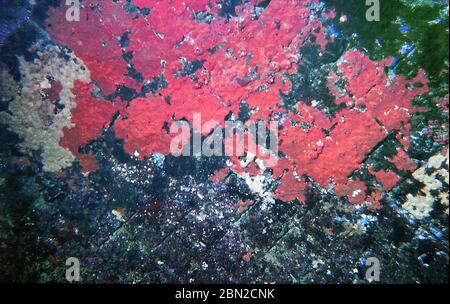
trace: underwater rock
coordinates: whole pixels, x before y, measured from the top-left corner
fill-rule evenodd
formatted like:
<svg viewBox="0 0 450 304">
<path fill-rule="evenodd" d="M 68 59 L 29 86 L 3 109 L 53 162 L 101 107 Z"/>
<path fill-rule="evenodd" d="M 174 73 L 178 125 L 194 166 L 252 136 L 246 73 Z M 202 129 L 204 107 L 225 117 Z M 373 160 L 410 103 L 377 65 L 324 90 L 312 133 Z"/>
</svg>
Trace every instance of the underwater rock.
<svg viewBox="0 0 450 304">
<path fill-rule="evenodd" d="M 123 0 L 81 1 L 79 21 L 66 20 L 66 1 L 44 0 L 35 4 L 29 21 L 28 1 L 16 1 L 18 10 L 9 19 L 0 14 L 0 40 L 9 35 L 0 49 L 0 211 L 0 281 L 66 283 L 63 271 L 68 256 L 77 257 L 82 265 L 82 283 L 376 283 L 366 279 L 367 262 L 376 258 L 381 264 L 380 283 L 448 283 L 448 37 L 448 4 L 443 1 L 412 1 L 394 0 L 382 3 L 384 19 L 380 24 L 365 22 L 363 0 L 223 1 L 196 0 L 174 1 Z M 211 141 L 224 154 L 211 156 L 201 153 Z M 188 148 L 190 155 L 177 155 L 170 149 L 176 137 L 179 149 Z M 266 137 L 251 133 L 250 125 L 260 123 Z M 170 132 L 177 122 L 186 127 L 186 134 Z M 226 122 L 237 123 L 236 129 L 227 132 Z M 240 155 L 235 144 L 244 147 Z"/>
</svg>

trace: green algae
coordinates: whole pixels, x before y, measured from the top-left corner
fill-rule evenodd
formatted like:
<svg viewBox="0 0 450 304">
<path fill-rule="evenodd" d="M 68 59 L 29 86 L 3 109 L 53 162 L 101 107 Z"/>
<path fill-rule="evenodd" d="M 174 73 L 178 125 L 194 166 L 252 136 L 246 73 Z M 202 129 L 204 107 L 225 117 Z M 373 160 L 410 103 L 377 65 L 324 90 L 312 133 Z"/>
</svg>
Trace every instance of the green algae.
<svg viewBox="0 0 450 304">
<path fill-rule="evenodd" d="M 380 1 L 380 21 L 370 22 L 365 19 L 367 8 L 365 1 L 355 0 L 325 0 L 329 7 L 335 9 L 338 17 L 347 15 L 347 22 L 335 22 L 336 29 L 349 39 L 350 46 L 364 51 L 372 60 L 379 60 L 392 56 L 398 57 L 398 61 L 395 66 L 395 72 L 404 75 L 409 79 L 416 75 L 419 68 L 424 68 L 430 80 L 430 85 L 435 88 L 440 88 L 448 92 L 448 44 L 449 40 L 448 31 L 448 5 L 443 3 L 433 3 L 429 1 L 402 1 L 398 0 Z M 410 45 L 411 50 L 403 54 L 401 49 Z M 405 30 L 401 30 L 401 26 L 405 26 Z"/>
<path fill-rule="evenodd" d="M 380 22 L 370 22 L 365 19 L 367 8 L 365 1 L 355 0 L 325 0 L 329 9 L 334 9 L 337 16 L 333 23 L 336 30 L 348 40 L 348 48 L 355 48 L 363 52 L 373 60 L 381 60 L 392 56 L 396 59 L 391 67 L 386 68 L 386 73 L 391 72 L 402 75 L 409 79 L 417 75 L 418 69 L 423 69 L 426 73 L 429 83 L 430 91 L 415 98 L 411 101 L 413 105 L 427 109 L 413 115 L 410 122 L 412 132 L 411 145 L 407 152 L 414 159 L 424 160 L 443 147 L 422 130 L 429 129 L 434 133 L 442 133 L 442 124 L 448 123 L 448 115 L 438 104 L 439 99 L 448 95 L 448 55 L 449 51 L 448 10 L 448 3 L 444 1 L 418 0 L 406 1 L 398 0 L 380 1 Z M 377 156 L 378 152 L 377 151 L 369 158 L 371 162 L 384 169 L 388 169 L 389 165 L 381 158 Z M 346 15 L 347 21 L 339 23 L 339 17 Z M 387 152 L 381 149 L 379 154 L 384 157 Z"/>
</svg>

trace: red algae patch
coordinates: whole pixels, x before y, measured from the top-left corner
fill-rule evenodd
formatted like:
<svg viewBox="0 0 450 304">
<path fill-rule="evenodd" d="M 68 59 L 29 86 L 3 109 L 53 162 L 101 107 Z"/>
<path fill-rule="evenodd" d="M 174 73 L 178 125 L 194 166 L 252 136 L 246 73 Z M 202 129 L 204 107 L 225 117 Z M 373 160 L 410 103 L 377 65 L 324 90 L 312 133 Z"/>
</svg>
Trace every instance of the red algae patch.
<svg viewBox="0 0 450 304">
<path fill-rule="evenodd" d="M 305 192 L 311 180 L 323 187 L 334 187 L 337 196 L 346 197 L 353 205 L 382 196 L 379 192 L 369 194 L 363 181 L 351 178 L 353 172 L 359 169 L 369 153 L 392 132 L 397 132 L 400 139 L 407 145 L 408 123 L 412 115 L 420 110 L 410 104 L 411 99 L 428 91 L 428 82 L 422 69 L 412 80 L 387 74 L 384 67 L 391 65 L 392 59 L 373 61 L 359 51 L 349 49 L 339 60 L 334 71 L 329 74 L 327 86 L 337 105 L 343 102 L 346 106 L 331 117 L 298 99 L 295 113 L 287 110 L 279 95 L 292 89 L 286 75 L 293 74 L 302 61 L 300 49 L 312 36 L 320 51 L 324 52 L 330 39 L 320 18 L 313 15 L 308 7 L 319 2 L 312 0 L 272 1 L 257 19 L 253 18 L 251 11 L 257 1 L 250 1 L 236 7 L 237 16 L 229 19 L 220 16 L 217 4 L 206 1 L 131 1 L 137 7 L 150 9 L 150 14 L 146 15 L 125 9 L 125 1 L 88 1 L 82 1 L 83 9 L 80 23 L 65 22 L 63 7 L 51 9 L 46 23 L 50 25 L 47 29 L 57 42 L 73 50 L 89 69 L 91 77 L 105 97 L 114 94 L 120 85 L 139 91 L 146 84 L 163 75 L 167 85 L 154 92 L 133 99 L 127 104 L 116 99 L 112 102 L 92 97 L 91 91 L 95 85 L 77 82 L 73 90 L 77 105 L 72 114 L 73 128 L 66 128 L 60 144 L 79 157 L 86 171 L 95 170 L 93 156 L 79 154 L 78 150 L 97 138 L 104 127 L 111 126 L 114 115 L 119 114 L 113 128 L 117 137 L 124 140 L 124 150 L 142 160 L 156 152 L 169 155 L 172 137 L 166 128 L 175 121 L 183 120 L 193 125 L 195 114 L 201 114 L 203 121 L 216 121 L 222 128 L 227 117 L 239 115 L 240 106 L 244 100 L 251 110 L 249 121 L 261 120 L 268 123 L 276 116 L 281 117 L 277 165 L 271 168 L 273 179 L 280 181 L 273 196 L 285 202 L 294 200 L 305 201 Z M 229 168 L 238 173 L 256 176 L 265 170 L 257 155 L 243 166 L 241 158 L 231 157 Z M 400 179 L 393 171 L 370 171 L 386 190 L 391 190 Z M 401 170 L 413 171 L 416 167 L 402 149 L 391 161 Z M 227 168 L 210 177 L 213 182 L 219 182 L 229 173 Z M 197 12 L 206 12 L 213 17 L 207 22 L 201 22 L 195 18 Z M 133 78 L 129 72 L 131 66 L 142 78 Z M 334 18 L 334 13 L 330 12 L 322 18 Z M 340 80 L 344 83 L 343 88 L 336 85 Z M 204 136 L 209 130 L 198 130 Z"/>
<path fill-rule="evenodd" d="M 124 106 L 120 101 L 113 105 L 109 101 L 97 99 L 91 96 L 92 84 L 86 84 L 77 80 L 72 91 L 76 97 L 76 107 L 71 112 L 72 115 L 71 122 L 76 126 L 72 128 L 63 128 L 64 136 L 61 138 L 60 145 L 69 150 L 76 156 L 78 156 L 85 172 L 93 171 L 97 168 L 95 161 L 92 155 L 83 155 L 78 149 L 84 147 L 99 136 L 104 128 L 110 125 L 113 116 Z"/>
</svg>

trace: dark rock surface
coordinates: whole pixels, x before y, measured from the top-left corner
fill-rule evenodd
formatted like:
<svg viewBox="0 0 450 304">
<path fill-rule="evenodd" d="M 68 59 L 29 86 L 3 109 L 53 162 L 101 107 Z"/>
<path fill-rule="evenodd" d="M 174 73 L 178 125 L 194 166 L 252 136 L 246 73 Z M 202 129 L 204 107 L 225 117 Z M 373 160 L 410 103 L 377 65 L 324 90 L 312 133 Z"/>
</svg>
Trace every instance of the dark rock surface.
<svg viewBox="0 0 450 304">
<path fill-rule="evenodd" d="M 124 153 L 122 142 L 114 137 L 112 127 L 106 128 L 101 136 L 86 147 L 87 152 L 93 154 L 99 165 L 98 171 L 83 176 L 78 163 L 57 173 L 44 172 L 39 154 L 26 155 L 17 148 L 21 139 L 2 126 L 0 132 L 0 282 L 65 282 L 66 258 L 77 257 L 81 264 L 81 282 L 87 283 L 375 283 L 366 280 L 367 258 L 375 257 L 381 264 L 380 283 L 448 283 L 448 207 L 442 206 L 436 197 L 449 190 L 443 175 L 440 189 L 434 191 L 435 202 L 429 215 L 421 219 L 403 208 L 407 194 L 420 194 L 426 185 L 411 174 L 404 172 L 398 185 L 381 198 L 382 209 L 375 211 L 351 204 L 344 198 L 336 198 L 333 191 L 314 184 L 308 189 L 304 206 L 296 202 L 286 203 L 254 192 L 243 178 L 230 174 L 221 182 L 212 182 L 209 178 L 218 169 L 224 167 L 226 158 L 178 158 L 157 156 L 141 161 Z M 435 141 L 426 135 L 427 118 L 420 116 L 417 120 L 410 155 L 425 167 L 432 155 L 438 155 L 448 144 Z M 383 167 L 392 141 L 390 137 L 368 156 L 362 167 L 370 164 Z M 235 7 L 242 1 L 221 1 L 223 6 L 221 13 L 228 18 L 234 16 Z M 2 49 L 1 67 L 11 67 L 12 46 Z M 307 62 L 304 67 L 317 81 L 323 76 L 321 68 Z M 301 91 L 307 103 L 321 93 L 321 87 Z M 196 17 L 200 23 L 209 23 L 212 16 L 199 12 Z M 192 62 L 181 74 L 197 69 L 201 62 Z M 297 75 L 297 85 L 299 90 L 305 87 L 307 81 Z M 13 45 L 24 30 L 19 30 L 9 43 Z M 155 93 L 162 84 L 156 82 L 148 91 Z M 37 24 L 29 22 L 26 26 L 36 30 Z M 22 14 L 15 19 L 16 24 L 24 18 Z M 7 108 L 6 101 L 2 100 L 1 109 Z M 440 168 L 448 172 L 448 153 L 447 164 Z M 299 96 L 285 96 L 288 104 L 289 99 Z M 335 108 L 325 108 L 331 114 Z M 442 129 L 448 130 L 448 121 Z M 49 39 L 40 33 L 40 38 Z"/>
</svg>

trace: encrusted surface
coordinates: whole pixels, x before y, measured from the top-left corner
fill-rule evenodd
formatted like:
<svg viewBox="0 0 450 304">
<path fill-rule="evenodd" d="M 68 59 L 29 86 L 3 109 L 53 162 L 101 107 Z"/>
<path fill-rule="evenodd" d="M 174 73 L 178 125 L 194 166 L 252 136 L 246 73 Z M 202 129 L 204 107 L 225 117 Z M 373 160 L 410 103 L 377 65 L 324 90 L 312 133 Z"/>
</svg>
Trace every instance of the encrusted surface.
<svg viewBox="0 0 450 304">
<path fill-rule="evenodd" d="M 64 282 L 65 258 L 72 256 L 81 259 L 83 282 L 138 282 L 189 283 L 204 282 L 365 283 L 366 259 L 376 256 L 381 262 L 381 282 L 448 282 L 448 41 L 443 40 L 441 23 L 448 22 L 448 5 L 445 1 L 412 3 L 396 0 L 382 6 L 383 27 L 363 21 L 365 12 L 358 1 L 279 0 L 265 1 L 108 1 L 82 1 L 80 22 L 69 22 L 65 19 L 66 7 L 58 1 L 45 1 L 33 7 L 33 17 L 6 40 L 1 50 L 1 139 L 5 143 L 0 152 L 0 212 L 1 280 L 50 282 Z M 185 121 L 195 130 L 195 114 L 224 126 L 225 120 L 278 122 L 279 143 L 276 166 L 267 167 L 264 153 L 248 153 L 243 157 L 171 156 L 169 126 L 176 121 Z M 437 44 L 430 54 L 433 65 L 421 55 L 431 43 Z M 432 30 L 438 42 L 428 42 L 426 36 Z M 206 137 L 212 129 L 202 127 L 198 132 Z M 412 18 L 413 11 L 423 18 Z"/>
</svg>

